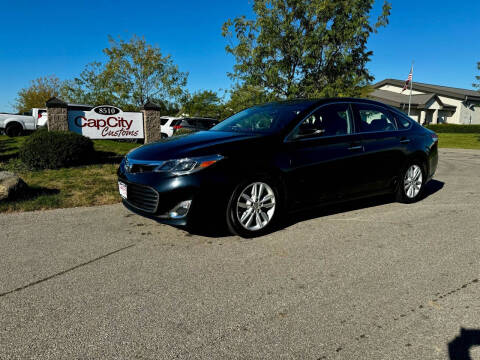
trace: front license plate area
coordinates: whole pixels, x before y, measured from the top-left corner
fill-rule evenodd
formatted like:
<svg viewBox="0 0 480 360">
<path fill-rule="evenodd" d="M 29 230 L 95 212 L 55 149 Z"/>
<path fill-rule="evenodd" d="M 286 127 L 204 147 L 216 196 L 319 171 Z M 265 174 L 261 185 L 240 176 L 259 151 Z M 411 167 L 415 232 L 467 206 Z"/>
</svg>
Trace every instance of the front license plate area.
<svg viewBox="0 0 480 360">
<path fill-rule="evenodd" d="M 119 181 L 118 184 L 119 192 L 122 198 L 127 199 L 127 186 L 126 184 Z"/>
</svg>

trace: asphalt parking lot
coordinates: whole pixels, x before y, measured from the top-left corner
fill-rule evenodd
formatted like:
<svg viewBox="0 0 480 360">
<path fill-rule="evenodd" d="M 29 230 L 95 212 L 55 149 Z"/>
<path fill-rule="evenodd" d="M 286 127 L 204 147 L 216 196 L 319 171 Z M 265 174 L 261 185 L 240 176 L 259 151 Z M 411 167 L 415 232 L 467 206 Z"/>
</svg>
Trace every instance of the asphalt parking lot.
<svg viewBox="0 0 480 360">
<path fill-rule="evenodd" d="M 480 280 L 480 151 L 442 149 L 435 182 L 430 183 L 427 197 L 417 204 L 405 205 L 379 199 L 354 203 L 331 209 L 305 213 L 293 218 L 284 229 L 261 238 L 247 240 L 235 237 L 211 237 L 195 235 L 131 214 L 120 205 L 0 215 L 0 359 L 134 359 L 449 359 L 449 350 L 457 355 L 472 342 L 480 339 Z M 470 353 L 480 359 L 480 351 L 473 347 Z"/>
</svg>

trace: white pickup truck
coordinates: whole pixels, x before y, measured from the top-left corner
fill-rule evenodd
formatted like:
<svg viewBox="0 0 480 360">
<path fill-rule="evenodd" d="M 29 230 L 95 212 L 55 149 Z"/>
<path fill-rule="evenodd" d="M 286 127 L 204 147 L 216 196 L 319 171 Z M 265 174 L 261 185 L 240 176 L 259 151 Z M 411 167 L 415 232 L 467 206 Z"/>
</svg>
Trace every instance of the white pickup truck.
<svg viewBox="0 0 480 360">
<path fill-rule="evenodd" d="M 33 131 L 41 127 L 46 126 L 48 118 L 47 117 L 47 110 L 39 108 L 33 108 L 32 110 L 24 113 L 20 115 L 5 113 L 0 113 L 0 131 L 4 131 L 6 135 L 12 137 L 19 136 L 26 132 Z"/>
</svg>

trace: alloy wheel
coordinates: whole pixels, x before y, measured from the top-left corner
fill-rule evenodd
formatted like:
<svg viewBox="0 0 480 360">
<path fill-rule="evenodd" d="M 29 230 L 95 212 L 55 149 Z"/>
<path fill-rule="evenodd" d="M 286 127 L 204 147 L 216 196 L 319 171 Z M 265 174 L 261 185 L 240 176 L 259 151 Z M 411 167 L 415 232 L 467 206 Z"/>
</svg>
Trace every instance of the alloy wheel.
<svg viewBox="0 0 480 360">
<path fill-rule="evenodd" d="M 236 209 L 237 218 L 242 227 L 250 231 L 257 231 L 266 227 L 271 221 L 275 212 L 276 202 L 275 194 L 272 188 L 268 184 L 261 182 L 256 182 L 245 187 L 238 197 Z"/>
<path fill-rule="evenodd" d="M 422 171 L 419 165 L 414 164 L 410 166 L 406 172 L 404 179 L 404 188 L 405 194 L 408 198 L 412 199 L 416 197 L 420 192 L 423 182 L 422 183 L 423 178 Z"/>
</svg>

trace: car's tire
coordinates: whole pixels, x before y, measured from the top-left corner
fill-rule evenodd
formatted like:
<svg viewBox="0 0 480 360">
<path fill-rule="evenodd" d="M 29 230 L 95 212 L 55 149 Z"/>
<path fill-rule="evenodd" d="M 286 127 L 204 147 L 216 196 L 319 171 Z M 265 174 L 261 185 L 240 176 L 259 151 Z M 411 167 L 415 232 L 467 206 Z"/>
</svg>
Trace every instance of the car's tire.
<svg viewBox="0 0 480 360">
<path fill-rule="evenodd" d="M 236 187 L 229 200 L 226 212 L 226 221 L 229 231 L 233 234 L 246 238 L 250 238 L 263 235 L 271 231 L 281 217 L 282 209 L 282 201 L 278 182 L 268 177 L 258 176 L 243 182 Z"/>
<path fill-rule="evenodd" d="M 164 133 L 161 133 L 161 139 L 164 139 L 168 138 L 168 135 Z"/>
<path fill-rule="evenodd" d="M 418 160 L 409 161 L 406 166 L 403 167 L 400 173 L 398 185 L 396 193 L 396 201 L 403 203 L 414 203 L 422 198 L 426 181 L 426 170 L 424 162 Z"/>
<path fill-rule="evenodd" d="M 17 137 L 22 135 L 23 131 L 23 127 L 18 123 L 11 123 L 7 125 L 5 130 L 5 134 L 10 137 Z"/>
</svg>

